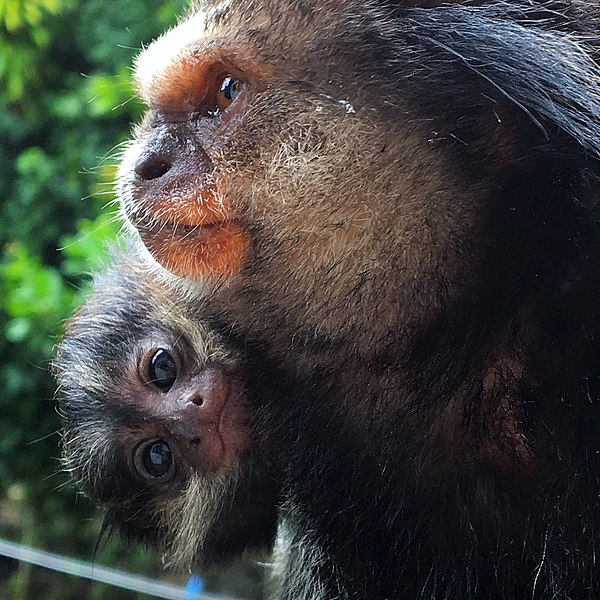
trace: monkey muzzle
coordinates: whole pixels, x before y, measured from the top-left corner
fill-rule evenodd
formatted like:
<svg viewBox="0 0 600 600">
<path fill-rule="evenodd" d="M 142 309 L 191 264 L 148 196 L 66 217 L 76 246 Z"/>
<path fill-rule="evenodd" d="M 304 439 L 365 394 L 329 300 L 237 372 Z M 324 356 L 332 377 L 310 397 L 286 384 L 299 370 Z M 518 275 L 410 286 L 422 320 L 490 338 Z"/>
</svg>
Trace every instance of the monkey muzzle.
<svg viewBox="0 0 600 600">
<path fill-rule="evenodd" d="M 172 479 L 178 470 L 181 474 L 191 471 L 201 474 L 209 474 L 232 469 L 249 442 L 245 424 L 246 416 L 242 399 L 243 395 L 233 376 L 218 368 L 208 367 L 190 378 L 176 378 L 172 386 L 164 391 L 158 389 L 143 400 L 147 416 L 143 425 L 135 427 L 136 443 L 130 447 L 130 465 L 137 478 L 147 482 L 164 482 Z"/>
<path fill-rule="evenodd" d="M 194 279 L 210 276 L 228 275 L 240 270 L 249 249 L 249 237 L 241 228 L 235 217 L 229 196 L 223 191 L 227 186 L 215 173 L 212 162 L 190 127 L 180 123 L 170 123 L 156 128 L 133 162 L 130 174 L 125 176 L 126 186 L 123 201 L 126 216 L 139 233 L 143 242 L 157 261 L 177 275 Z"/>
</svg>

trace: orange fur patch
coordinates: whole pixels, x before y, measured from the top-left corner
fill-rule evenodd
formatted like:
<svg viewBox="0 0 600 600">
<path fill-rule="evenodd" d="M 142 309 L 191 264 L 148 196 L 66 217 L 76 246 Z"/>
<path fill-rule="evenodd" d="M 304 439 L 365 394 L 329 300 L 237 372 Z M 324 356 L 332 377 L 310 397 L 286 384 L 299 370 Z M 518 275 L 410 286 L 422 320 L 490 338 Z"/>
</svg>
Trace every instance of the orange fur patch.
<svg viewBox="0 0 600 600">
<path fill-rule="evenodd" d="M 138 88 L 141 96 L 151 105 L 166 112 L 186 112 L 190 110 L 211 112 L 217 110 L 217 96 L 222 79 L 229 74 L 244 81 L 252 81 L 254 85 L 267 75 L 265 66 L 259 67 L 254 60 L 244 59 L 243 52 L 228 53 L 225 49 L 216 48 L 202 52 L 192 51 L 184 54 L 175 61 L 168 63 L 164 68 L 153 73 L 150 81 L 138 80 Z M 227 111 L 235 113 L 235 102 Z"/>
<path fill-rule="evenodd" d="M 200 61 L 196 55 L 188 56 L 176 63 L 172 64 L 168 70 L 161 73 L 156 80 L 156 85 L 153 92 L 156 105 L 160 107 L 167 107 L 180 106 L 184 108 L 194 107 L 202 107 L 217 103 L 211 96 L 216 96 L 218 77 L 230 73 L 229 68 L 218 61 L 218 53 L 205 53 Z"/>
<path fill-rule="evenodd" d="M 212 185 L 207 185 L 195 190 L 183 200 L 178 197 L 169 196 L 152 202 L 151 210 L 161 221 L 165 221 L 179 225 L 191 227 L 222 223 L 231 219 L 231 203 L 226 199 L 221 198 L 216 192 L 216 188 Z"/>
<path fill-rule="evenodd" d="M 175 274 L 182 277 L 196 280 L 205 277 L 215 277 L 233 274 L 240 271 L 248 255 L 250 246 L 250 238 L 235 221 L 226 221 L 215 224 L 186 228 L 166 223 L 138 228 L 142 240 L 156 260 Z"/>
</svg>

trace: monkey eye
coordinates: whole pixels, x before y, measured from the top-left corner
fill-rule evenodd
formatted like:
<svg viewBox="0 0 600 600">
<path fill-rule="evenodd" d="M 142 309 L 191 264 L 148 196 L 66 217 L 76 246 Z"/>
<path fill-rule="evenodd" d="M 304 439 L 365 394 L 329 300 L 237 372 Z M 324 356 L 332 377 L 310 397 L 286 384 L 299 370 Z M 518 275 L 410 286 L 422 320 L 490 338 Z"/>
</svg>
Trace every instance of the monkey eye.
<svg viewBox="0 0 600 600">
<path fill-rule="evenodd" d="M 217 104 L 220 111 L 224 110 L 228 108 L 239 94 L 243 85 L 242 81 L 230 75 L 227 75 L 221 80 L 217 97 Z"/>
<path fill-rule="evenodd" d="M 177 378 L 177 366 L 175 360 L 167 350 L 159 348 L 151 355 L 148 365 L 148 382 L 156 387 L 163 392 L 167 392 L 171 389 Z"/>
<path fill-rule="evenodd" d="M 136 447 L 134 451 L 133 462 L 135 468 L 139 475 L 146 479 L 157 479 L 170 477 L 174 470 L 174 464 L 172 454 L 169 446 L 164 440 L 154 440 L 149 442 L 144 442 Z"/>
</svg>

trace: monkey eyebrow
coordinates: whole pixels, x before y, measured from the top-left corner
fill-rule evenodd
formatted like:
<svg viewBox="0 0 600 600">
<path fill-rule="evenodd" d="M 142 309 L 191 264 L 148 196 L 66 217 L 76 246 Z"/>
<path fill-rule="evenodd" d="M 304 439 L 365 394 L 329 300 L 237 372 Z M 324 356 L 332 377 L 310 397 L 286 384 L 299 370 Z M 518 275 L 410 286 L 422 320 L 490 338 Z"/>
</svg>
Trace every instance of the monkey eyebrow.
<svg viewBox="0 0 600 600">
<path fill-rule="evenodd" d="M 205 56 L 205 51 L 195 47 L 186 49 L 169 57 L 163 57 L 159 63 L 153 67 L 147 63 L 152 63 L 152 55 L 148 58 L 144 55 L 140 56 L 134 75 L 134 82 L 140 98 L 151 108 L 169 107 L 169 112 L 188 113 L 191 107 L 201 100 L 204 95 L 207 83 L 207 76 L 212 65 L 221 63 L 220 57 L 213 52 Z"/>
</svg>

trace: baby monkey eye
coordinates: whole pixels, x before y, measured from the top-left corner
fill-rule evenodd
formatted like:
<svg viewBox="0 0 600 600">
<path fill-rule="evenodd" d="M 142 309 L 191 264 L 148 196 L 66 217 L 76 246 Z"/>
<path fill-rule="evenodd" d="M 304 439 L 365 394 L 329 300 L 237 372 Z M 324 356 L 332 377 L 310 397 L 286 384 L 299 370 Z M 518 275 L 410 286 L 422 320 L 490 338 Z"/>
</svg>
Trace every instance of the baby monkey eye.
<svg viewBox="0 0 600 600">
<path fill-rule="evenodd" d="M 146 479 L 152 479 L 165 478 L 172 475 L 174 463 L 172 454 L 169 445 L 164 441 L 159 439 L 149 442 L 145 442 L 139 445 L 134 451 L 134 464 L 135 468 L 140 475 Z"/>
<path fill-rule="evenodd" d="M 162 348 L 158 348 L 154 353 L 150 359 L 148 367 L 148 382 L 155 386 L 162 392 L 167 392 L 171 389 L 177 378 L 177 366 L 174 359 L 168 351 Z"/>
<path fill-rule="evenodd" d="M 226 75 L 221 81 L 219 88 L 217 103 L 220 110 L 224 110 L 229 107 L 239 94 L 243 85 L 242 81 L 230 75 Z"/>
</svg>

